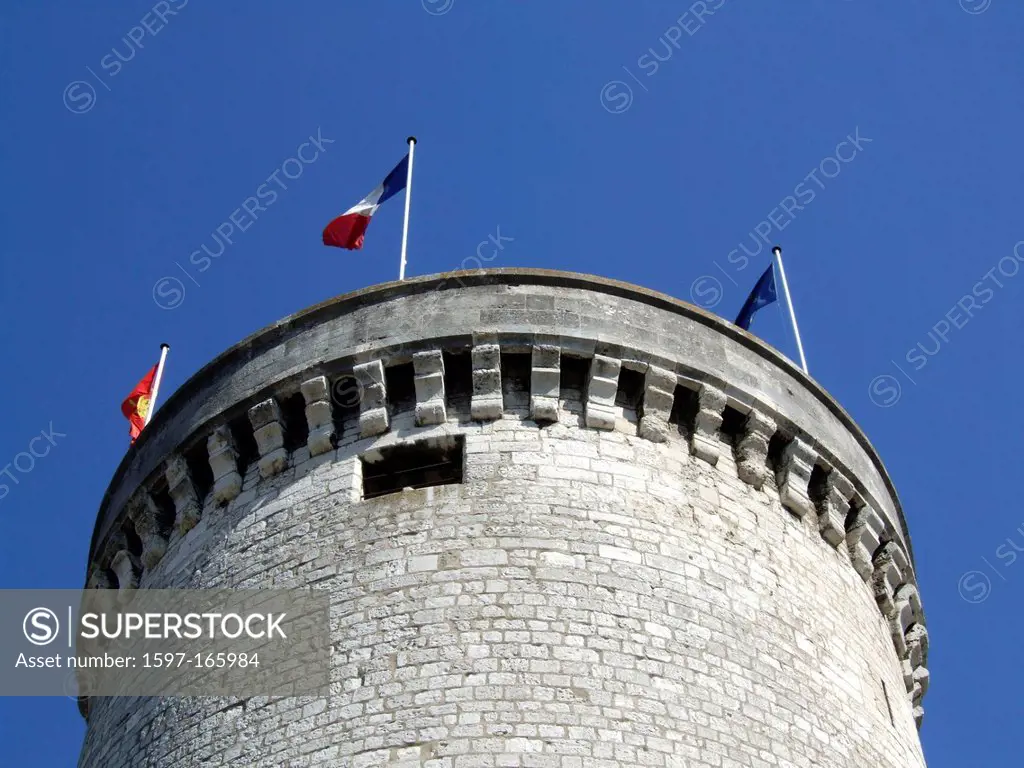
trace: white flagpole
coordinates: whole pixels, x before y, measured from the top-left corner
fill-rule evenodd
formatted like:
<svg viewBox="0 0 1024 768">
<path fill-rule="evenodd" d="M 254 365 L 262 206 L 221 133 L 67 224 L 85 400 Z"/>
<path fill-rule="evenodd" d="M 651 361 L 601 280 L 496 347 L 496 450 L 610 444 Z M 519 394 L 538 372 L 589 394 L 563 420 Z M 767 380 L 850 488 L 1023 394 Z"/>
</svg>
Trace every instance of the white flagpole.
<svg viewBox="0 0 1024 768">
<path fill-rule="evenodd" d="M 808 367 L 801 340 L 794 309 L 782 260 L 782 249 L 778 246 L 773 247 L 773 253 L 777 259 L 783 288 L 795 336 L 802 367 L 805 373 L 809 375 Z"/>
<path fill-rule="evenodd" d="M 411 199 L 414 149 L 417 140 L 413 135 L 407 138 L 409 147 L 405 202 L 403 233 L 402 237 L 401 256 L 399 280 L 404 280 L 405 273 Z"/>
<path fill-rule="evenodd" d="M 143 424 L 148 425 L 156 408 L 157 399 L 166 359 L 169 348 L 169 344 L 163 343 L 161 346 L 161 354 L 154 380 L 153 392 L 150 401 L 148 410 Z"/>
</svg>

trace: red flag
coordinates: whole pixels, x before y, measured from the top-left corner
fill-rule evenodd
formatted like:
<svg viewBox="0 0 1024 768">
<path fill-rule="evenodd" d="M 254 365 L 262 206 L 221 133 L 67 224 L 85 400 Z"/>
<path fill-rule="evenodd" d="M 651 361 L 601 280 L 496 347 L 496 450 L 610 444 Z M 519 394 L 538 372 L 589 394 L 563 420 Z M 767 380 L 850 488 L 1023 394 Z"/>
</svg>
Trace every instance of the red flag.
<svg viewBox="0 0 1024 768">
<path fill-rule="evenodd" d="M 130 431 L 131 443 L 135 441 L 145 426 L 145 421 L 149 411 L 153 387 L 158 365 L 154 365 L 150 370 L 139 382 L 122 404 L 121 409 L 123 414 L 130 421 Z"/>
</svg>

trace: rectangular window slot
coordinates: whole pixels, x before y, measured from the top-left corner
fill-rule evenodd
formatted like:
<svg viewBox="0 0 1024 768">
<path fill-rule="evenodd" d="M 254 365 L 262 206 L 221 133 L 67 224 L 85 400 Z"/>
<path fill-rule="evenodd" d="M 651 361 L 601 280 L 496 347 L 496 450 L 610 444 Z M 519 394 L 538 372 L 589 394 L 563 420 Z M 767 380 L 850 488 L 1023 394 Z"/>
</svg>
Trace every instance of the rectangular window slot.
<svg viewBox="0 0 1024 768">
<path fill-rule="evenodd" d="M 201 506 L 214 483 L 212 470 L 210 466 L 206 440 L 200 440 L 184 452 L 183 456 L 189 471 L 200 504 Z"/>
<path fill-rule="evenodd" d="M 330 393 L 332 405 L 333 419 L 336 436 L 340 439 L 343 435 L 347 435 L 348 431 L 354 428 L 360 412 L 360 404 L 361 396 L 357 381 L 352 375 L 345 374 L 333 379 Z"/>
<path fill-rule="evenodd" d="M 634 423 L 643 398 L 645 383 L 645 377 L 643 373 L 632 369 L 621 367 L 619 377 L 615 405 L 623 409 L 623 417 Z"/>
<path fill-rule="evenodd" d="M 455 416 L 460 420 L 469 420 L 470 416 L 473 385 L 472 361 L 470 353 L 455 353 L 443 352 L 445 373 L 444 378 L 446 401 L 449 417 Z"/>
<path fill-rule="evenodd" d="M 739 410 L 727 405 L 724 409 L 723 414 L 723 420 L 720 429 L 722 440 L 729 445 L 734 447 L 739 443 L 742 438 L 745 424 L 747 416 Z"/>
<path fill-rule="evenodd" d="M 532 367 L 532 355 L 527 353 L 507 353 L 503 351 L 500 358 L 501 376 L 504 409 L 508 411 L 514 408 L 528 407 L 531 387 Z"/>
<path fill-rule="evenodd" d="M 308 438 L 308 424 L 305 413 L 305 400 L 301 392 L 297 392 L 290 396 L 280 399 L 279 403 L 283 424 L 284 449 L 290 453 L 307 444 Z"/>
<path fill-rule="evenodd" d="M 157 510 L 157 527 L 161 536 L 168 539 L 173 529 L 176 515 L 175 505 L 169 493 L 166 479 L 161 476 L 150 488 L 149 493 Z"/>
<path fill-rule="evenodd" d="M 125 537 L 126 547 L 129 552 L 136 557 L 141 557 L 143 550 L 143 546 L 141 538 L 137 534 L 135 526 L 132 520 L 126 516 L 122 522 L 121 529 Z"/>
<path fill-rule="evenodd" d="M 415 373 L 413 364 L 411 362 L 385 368 L 385 379 L 389 411 L 392 415 L 401 412 L 411 411 L 415 409 L 416 403 L 415 385 L 414 381 Z"/>
<path fill-rule="evenodd" d="M 769 441 L 767 456 L 767 463 L 773 474 L 780 471 L 782 463 L 782 457 L 785 449 L 791 440 L 780 431 L 776 431 Z"/>
<path fill-rule="evenodd" d="M 810 475 L 808 487 L 808 494 L 810 499 L 817 504 L 823 502 L 826 496 L 826 483 L 828 472 L 821 464 L 815 464 Z"/>
<path fill-rule="evenodd" d="M 693 433 L 696 416 L 699 410 L 698 392 L 677 383 L 674 393 L 673 405 L 668 423 L 678 425 L 680 432 L 688 437 Z"/>
<path fill-rule="evenodd" d="M 464 436 L 456 435 L 416 441 L 373 450 L 360 457 L 363 482 L 363 499 L 370 499 L 404 490 L 449 484 L 463 483 L 464 451 Z"/>
<path fill-rule="evenodd" d="M 254 435 L 254 431 L 248 416 L 248 412 L 244 411 L 241 415 L 229 423 L 229 428 L 234 440 L 238 455 L 237 464 L 239 474 L 244 478 L 248 467 L 254 463 L 259 457 L 259 450 Z"/>
<path fill-rule="evenodd" d="M 585 358 L 570 356 L 563 353 L 560 357 L 560 398 L 563 409 L 573 413 L 581 413 L 590 370 L 591 360 Z"/>
</svg>

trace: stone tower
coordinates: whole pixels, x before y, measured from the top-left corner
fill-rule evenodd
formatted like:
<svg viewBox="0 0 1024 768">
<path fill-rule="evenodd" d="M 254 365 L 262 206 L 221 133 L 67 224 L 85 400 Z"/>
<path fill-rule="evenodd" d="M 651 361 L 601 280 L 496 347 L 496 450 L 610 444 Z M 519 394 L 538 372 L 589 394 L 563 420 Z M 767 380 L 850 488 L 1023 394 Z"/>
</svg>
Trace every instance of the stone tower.
<svg viewBox="0 0 1024 768">
<path fill-rule="evenodd" d="M 331 591 L 331 696 L 327 698 L 94 698 L 80 702 L 89 726 L 79 765 L 87 767 L 234 766 L 459 768 L 513 766 L 544 768 L 709 767 L 907 768 L 924 765 L 919 737 L 928 643 L 905 519 L 889 476 L 864 434 L 836 402 L 792 363 L 753 336 L 693 306 L 636 286 L 583 275 L 541 270 L 488 270 L 445 274 L 376 286 L 320 304 L 260 331 L 216 358 L 171 396 L 118 468 L 100 507 L 90 550 L 88 587 L 112 589 L 308 586 Z"/>
</svg>

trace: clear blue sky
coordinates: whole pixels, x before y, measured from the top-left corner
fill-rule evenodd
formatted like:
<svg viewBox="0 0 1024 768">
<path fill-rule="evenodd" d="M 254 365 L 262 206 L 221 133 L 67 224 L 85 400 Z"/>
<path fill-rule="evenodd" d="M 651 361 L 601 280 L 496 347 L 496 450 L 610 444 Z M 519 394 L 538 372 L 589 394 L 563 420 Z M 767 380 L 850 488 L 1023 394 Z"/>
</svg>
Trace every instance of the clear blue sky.
<svg viewBox="0 0 1024 768">
<path fill-rule="evenodd" d="M 0 588 L 80 587 L 96 508 L 128 441 L 118 404 L 169 341 L 168 394 L 219 352 L 264 325 L 325 298 L 396 277 L 402 198 L 383 207 L 358 255 L 320 246 L 322 226 L 371 190 L 402 155 L 407 134 L 418 135 L 409 274 L 473 267 L 476 245 L 498 231 L 511 240 L 490 265 L 594 272 L 703 301 L 731 320 L 769 259 L 767 247 L 741 267 L 739 244 L 756 253 L 757 227 L 783 246 L 812 374 L 850 411 L 879 449 L 897 484 L 911 527 L 933 650 L 923 738 L 930 768 L 1019 764 L 1023 569 L 1007 540 L 1024 550 L 1024 516 L 1018 491 L 1021 357 L 1024 281 L 1012 254 L 1023 237 L 1021 150 L 1024 4 L 1010 0 L 788 0 L 784 4 L 726 1 L 713 16 L 680 18 L 688 3 L 423 1 L 372 3 L 336 2 L 156 3 L 179 11 L 160 23 L 149 3 L 7 2 L 0 9 L 0 169 L 6 190 L 0 212 L 1 467 L 45 429 L 65 434 L 33 467 L 24 457 L 0 503 Z M 0 700 L 0 764 L 41 768 L 74 764 L 84 728 L 72 701 L 40 698 Z M 241 210 L 231 246 L 210 263 L 188 261 L 245 202 L 277 171 L 284 188 L 254 223 Z M 792 358 L 797 352 L 779 311 L 770 306 L 755 318 L 753 330 Z M 316 132 L 334 142 L 306 166 L 286 162 Z"/>
</svg>

